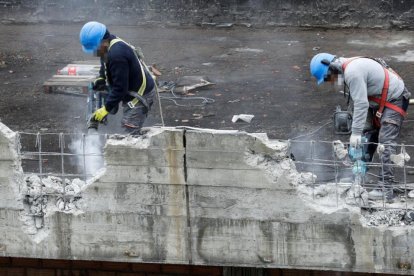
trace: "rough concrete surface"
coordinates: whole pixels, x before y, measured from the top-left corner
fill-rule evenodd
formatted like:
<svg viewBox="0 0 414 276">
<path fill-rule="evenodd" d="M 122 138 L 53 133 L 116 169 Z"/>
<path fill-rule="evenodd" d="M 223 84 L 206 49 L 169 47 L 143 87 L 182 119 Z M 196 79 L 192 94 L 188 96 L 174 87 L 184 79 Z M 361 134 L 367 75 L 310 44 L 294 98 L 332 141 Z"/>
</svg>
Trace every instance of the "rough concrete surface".
<svg viewBox="0 0 414 276">
<path fill-rule="evenodd" d="M 310 173 L 299 173 L 288 153 L 288 143 L 270 139 L 264 134 L 250 134 L 243 132 L 195 129 L 153 128 L 141 137 L 111 136 L 105 146 L 105 168 L 85 182 L 78 180 L 68 181 L 49 176 L 41 179 L 34 175 L 23 178 L 13 132 L 1 124 L 0 147 L 4 148 L 1 163 L 0 193 L 5 196 L 0 209 L 0 226 L 2 255 L 7 256 L 133 262 L 147 262 L 236 266 L 273 267 L 407 274 L 413 258 L 412 247 L 412 227 L 404 218 L 402 211 L 396 212 L 393 219 L 383 211 L 375 215 L 387 221 L 394 219 L 396 224 L 373 223 L 373 212 L 366 213 L 354 204 L 347 204 L 347 197 L 326 201 L 325 197 L 334 195 L 333 190 L 341 187 L 318 185 Z"/>
</svg>

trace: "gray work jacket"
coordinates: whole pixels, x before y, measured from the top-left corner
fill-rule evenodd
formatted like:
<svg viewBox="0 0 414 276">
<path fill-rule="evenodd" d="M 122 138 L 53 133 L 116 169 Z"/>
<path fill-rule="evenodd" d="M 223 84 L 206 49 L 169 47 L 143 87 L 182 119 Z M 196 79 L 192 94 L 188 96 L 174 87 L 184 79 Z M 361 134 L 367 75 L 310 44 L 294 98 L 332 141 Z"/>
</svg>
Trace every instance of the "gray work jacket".
<svg viewBox="0 0 414 276">
<path fill-rule="evenodd" d="M 374 96 L 381 97 L 383 87 L 385 78 L 385 73 L 382 65 L 370 58 L 359 58 L 350 62 L 346 67 L 344 74 L 345 90 L 349 92 L 354 104 L 353 105 L 353 114 L 352 133 L 356 135 L 361 135 L 363 131 L 367 116 L 367 111 L 370 105 L 374 107 L 378 105 L 376 103 L 368 101 L 368 96 Z M 400 97 L 404 90 L 404 83 L 402 79 L 393 72 L 389 71 L 389 87 L 387 101 Z M 344 58 L 340 58 L 340 63 L 343 64 L 348 59 Z"/>
</svg>

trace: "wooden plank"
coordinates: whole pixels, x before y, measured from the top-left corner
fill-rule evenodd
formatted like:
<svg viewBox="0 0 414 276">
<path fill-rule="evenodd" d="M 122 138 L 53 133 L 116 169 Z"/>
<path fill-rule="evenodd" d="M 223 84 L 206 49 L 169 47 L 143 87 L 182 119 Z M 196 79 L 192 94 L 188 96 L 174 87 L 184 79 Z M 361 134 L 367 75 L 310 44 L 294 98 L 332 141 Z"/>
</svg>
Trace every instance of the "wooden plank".
<svg viewBox="0 0 414 276">
<path fill-rule="evenodd" d="M 95 78 L 53 78 L 46 81 L 51 82 L 76 82 L 89 81 L 89 82 Z"/>
<path fill-rule="evenodd" d="M 53 75 L 51 79 L 66 79 L 70 80 L 83 79 L 93 79 L 97 77 L 94 75 Z"/>
<path fill-rule="evenodd" d="M 87 96 L 87 92 L 83 91 L 73 91 L 62 89 L 62 87 L 51 87 L 51 92 L 47 92 L 49 93 L 60 94 L 64 94 L 68 95 L 77 96 L 85 97 Z"/>
<path fill-rule="evenodd" d="M 100 65 L 100 60 L 98 59 L 94 59 L 96 60 L 79 61 L 73 61 L 73 64 L 77 64 L 90 65 Z"/>
<path fill-rule="evenodd" d="M 91 61 L 75 61 L 65 66 L 66 67 L 76 67 L 80 68 L 87 67 L 92 67 L 92 70 L 88 70 L 87 75 L 70 75 L 56 74 L 54 75 L 43 83 L 44 91 L 47 93 L 61 93 L 75 95 L 86 95 L 88 90 L 87 88 L 92 81 L 97 78 L 99 74 L 99 70 L 100 66 L 99 60 L 95 60 Z M 79 92 L 67 89 L 65 91 L 65 87 L 69 88 L 80 87 Z"/>
<path fill-rule="evenodd" d="M 59 75 L 54 75 L 53 77 L 44 82 L 43 86 L 88 86 L 90 82 L 94 80 L 97 76 L 84 75 L 86 76 L 79 76 Z"/>
<path fill-rule="evenodd" d="M 90 64 L 74 63 L 70 63 L 64 67 L 69 67 L 74 66 L 83 67 L 98 68 L 98 69 L 100 68 L 100 64 Z"/>
<path fill-rule="evenodd" d="M 84 82 L 88 82 L 88 83 L 92 81 L 94 79 L 50 79 L 45 82 L 54 83 L 75 83 Z"/>
<path fill-rule="evenodd" d="M 46 81 L 44 84 L 44 86 L 50 86 L 48 87 L 59 86 L 64 86 L 79 87 L 88 86 L 89 84 L 89 82 L 87 81 L 69 82 L 50 82 Z"/>
</svg>

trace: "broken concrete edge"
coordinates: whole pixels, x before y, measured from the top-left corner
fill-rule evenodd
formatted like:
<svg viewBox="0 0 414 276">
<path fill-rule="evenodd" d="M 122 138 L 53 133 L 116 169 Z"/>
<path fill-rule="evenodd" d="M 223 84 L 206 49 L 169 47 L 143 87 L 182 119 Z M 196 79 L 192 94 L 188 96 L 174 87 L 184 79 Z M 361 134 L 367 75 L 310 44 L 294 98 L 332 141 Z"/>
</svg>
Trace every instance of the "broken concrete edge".
<svg viewBox="0 0 414 276">
<path fill-rule="evenodd" d="M 403 230 L 400 226 L 412 227 L 409 225 L 401 225 L 399 221 L 395 221 L 395 223 L 390 225 L 382 225 L 377 222 L 375 217 L 373 222 L 369 220 L 370 214 L 364 216 L 359 205 L 361 201 L 355 202 L 355 197 L 366 199 L 366 190 L 358 185 L 344 185 L 338 187 L 338 183 L 329 183 L 319 185 L 316 181 L 316 176 L 310 172 L 305 172 L 299 173 L 296 169 L 295 162 L 289 157 L 289 141 L 285 141 L 274 139 L 269 139 L 266 133 L 248 133 L 243 131 L 233 130 L 222 130 L 181 126 L 176 127 L 170 127 L 148 128 L 143 136 L 134 137 L 122 135 L 110 136 L 105 145 L 134 147 L 140 149 L 149 148 L 151 144 L 150 139 L 165 131 L 188 131 L 198 133 L 207 133 L 213 135 L 244 135 L 257 140 L 260 146 L 253 149 L 250 148 L 246 150 L 244 160 L 246 164 L 263 172 L 266 178 L 279 189 L 296 189 L 300 198 L 312 209 L 321 213 L 330 214 L 337 212 L 345 212 L 350 214 L 354 223 L 358 223 L 368 227 L 377 227 L 381 231 L 385 231 L 393 229 L 398 232 Z M 379 210 L 378 212 L 388 214 L 393 220 L 393 210 Z M 345 197 L 341 197 L 337 194 L 345 195 Z"/>
<path fill-rule="evenodd" d="M 0 159 L 15 160 L 17 161 L 18 157 L 18 152 L 17 154 L 18 147 L 17 134 L 10 129 L 5 125 L 0 122 L 0 132 L 1 136 L 0 138 L 0 142 L 5 143 L 6 143 L 8 147 L 11 150 L 7 153 L 5 152 L 4 151 L 5 155 L 0 157 Z"/>
<path fill-rule="evenodd" d="M 23 182 L 23 170 L 21 164 L 21 160 L 18 151 L 20 148 L 17 133 L 14 132 L 5 125 L 0 122 L 0 162 L 11 162 L 10 166 L 13 172 L 12 174 L 7 173 L 3 174 L 9 176 L 13 183 L 18 185 L 10 185 L 13 190 L 14 194 L 18 196 L 17 198 L 20 199 L 20 195 L 19 191 L 21 186 Z"/>
<path fill-rule="evenodd" d="M 305 205 L 322 214 L 330 214 L 341 213 L 351 218 L 353 222 L 369 227 L 377 227 L 381 231 L 387 231 L 395 229 L 398 233 L 406 229 L 392 225 L 385 227 L 381 225 L 369 224 L 367 218 L 363 216 L 360 208 L 347 202 L 348 198 L 356 197 L 354 193 L 343 198 L 334 198 L 338 193 L 338 188 L 335 183 L 319 185 L 315 184 L 316 177 L 311 173 L 299 173 L 296 169 L 295 163 L 288 157 L 289 143 L 285 141 L 275 140 L 269 140 L 266 133 L 247 133 L 243 131 L 207 129 L 183 127 L 162 127 L 158 128 L 146 128 L 143 136 L 110 135 L 106 142 L 105 148 L 109 146 L 118 147 L 127 147 L 141 149 L 149 149 L 154 138 L 165 132 L 177 132 L 183 136 L 191 134 L 202 135 L 206 133 L 212 135 L 209 139 L 216 135 L 236 135 L 243 139 L 248 139 L 248 146 L 239 150 L 245 151 L 243 163 L 257 170 L 258 174 L 263 173 L 269 184 L 268 189 L 295 191 L 297 197 L 301 198 Z M 24 232 L 32 237 L 33 241 L 38 243 L 48 236 L 49 227 L 44 221 L 58 212 L 76 216 L 84 213 L 81 207 L 91 203 L 83 200 L 81 194 L 89 193 L 91 189 L 99 188 L 101 178 L 106 176 L 107 172 L 106 167 L 100 170 L 73 194 L 67 203 L 62 201 L 61 197 L 45 198 L 36 194 L 31 200 L 38 203 L 38 206 L 23 204 L 23 200 L 26 196 L 23 189 L 16 189 L 17 186 L 24 185 L 28 182 L 24 177 L 18 153 L 17 139 L 16 134 L 0 122 L 0 129 L 2 136 L 6 139 L 15 172 L 13 178 L 9 180 L 7 184 L 13 187 L 16 200 L 21 211 L 21 219 Z M 31 212 L 33 206 L 43 213 Z M 345 187 L 339 192 L 343 193 L 350 187 Z M 66 208 L 66 204 L 73 204 L 73 208 Z M 312 219 L 304 216 L 303 222 Z M 61 180 L 66 186 L 66 179 Z M 184 150 L 188 150 L 183 144 Z M 413 228 L 409 224 L 407 227 Z"/>
<path fill-rule="evenodd" d="M 41 178 L 35 174 L 29 174 L 25 175 L 23 171 L 21 157 L 19 153 L 21 147 L 18 133 L 14 132 L 5 125 L 0 122 L 0 149 L 1 147 L 0 161 L 8 171 L 1 174 L 6 179 L 6 183 L 0 183 L 0 187 L 3 185 L 7 187 L 3 191 L 9 191 L 8 195 L 2 194 L 8 198 L 13 197 L 15 204 L 6 206 L 7 209 L 11 208 L 19 211 L 19 219 L 22 223 L 22 231 L 31 236 L 34 242 L 39 243 L 46 237 L 49 230 L 46 224 L 44 226 L 44 219 L 53 215 L 57 212 L 61 212 L 76 215 L 83 214 L 82 210 L 78 208 L 67 208 L 64 197 L 73 199 L 80 196 L 81 192 L 87 188 L 86 186 L 94 182 L 105 173 L 105 169 L 100 170 L 94 177 L 88 180 L 87 185 L 76 185 L 75 182 L 84 182 L 77 178 L 70 183 L 77 187 L 78 191 L 69 190 L 67 186 L 60 187 L 63 191 L 57 191 L 56 187 L 51 187 L 44 184 L 54 180 L 53 178 L 58 179 L 62 182 L 67 182 L 67 179 L 62 179 L 53 176 L 49 176 Z M 52 197 L 54 200 L 53 204 L 47 204 L 46 201 L 50 201 Z M 58 207 L 63 205 L 63 209 Z"/>
</svg>

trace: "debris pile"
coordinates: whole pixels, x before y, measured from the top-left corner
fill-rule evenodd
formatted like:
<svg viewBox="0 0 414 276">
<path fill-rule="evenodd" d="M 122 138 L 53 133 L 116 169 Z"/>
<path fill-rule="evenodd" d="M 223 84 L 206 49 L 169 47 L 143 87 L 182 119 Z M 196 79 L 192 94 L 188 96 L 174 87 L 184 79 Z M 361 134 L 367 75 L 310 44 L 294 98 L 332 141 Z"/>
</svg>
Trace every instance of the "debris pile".
<svg viewBox="0 0 414 276">
<path fill-rule="evenodd" d="M 23 187 L 21 191 L 25 196 L 25 202 L 27 205 L 30 215 L 35 216 L 44 216 L 56 211 L 67 212 L 75 211 L 80 209 L 77 203 L 81 197 L 80 193 L 85 185 L 85 182 L 79 179 L 70 180 L 68 179 L 63 180 L 59 177 L 51 176 L 42 179 L 38 176 L 34 174 L 26 177 L 25 182 L 26 186 Z"/>
<path fill-rule="evenodd" d="M 158 87 L 159 88 L 159 92 L 167 92 L 172 90 L 176 93 L 184 95 L 189 94 L 191 90 L 192 91 L 198 88 L 214 85 L 216 83 L 210 82 L 210 80 L 205 76 L 184 76 L 179 78 L 178 78 L 176 82 L 171 81 L 169 82 L 165 82 L 161 83 Z"/>
<path fill-rule="evenodd" d="M 345 203 L 350 205 L 361 206 L 366 206 L 368 203 L 368 193 L 365 188 L 364 189 L 361 185 L 354 183 L 349 187 L 350 188 L 346 190 L 344 194 L 345 194 Z"/>
<path fill-rule="evenodd" d="M 414 224 L 413 215 L 412 219 L 410 215 L 406 215 L 412 212 L 407 212 L 404 210 L 387 209 L 389 210 L 378 210 L 367 212 L 363 215 L 365 219 L 368 226 L 396 226 L 409 225 Z"/>
<path fill-rule="evenodd" d="M 300 173 L 296 170 L 296 166 L 292 159 L 287 155 L 288 143 L 280 141 L 275 141 L 271 142 L 267 140 L 265 143 L 272 151 L 266 154 L 260 154 L 256 153 L 251 149 L 245 153 L 245 162 L 251 166 L 263 170 L 270 181 L 277 183 L 279 179 L 287 179 L 288 185 L 296 186 L 302 184 L 311 184 L 317 177 L 313 174 L 308 172 Z"/>
</svg>

